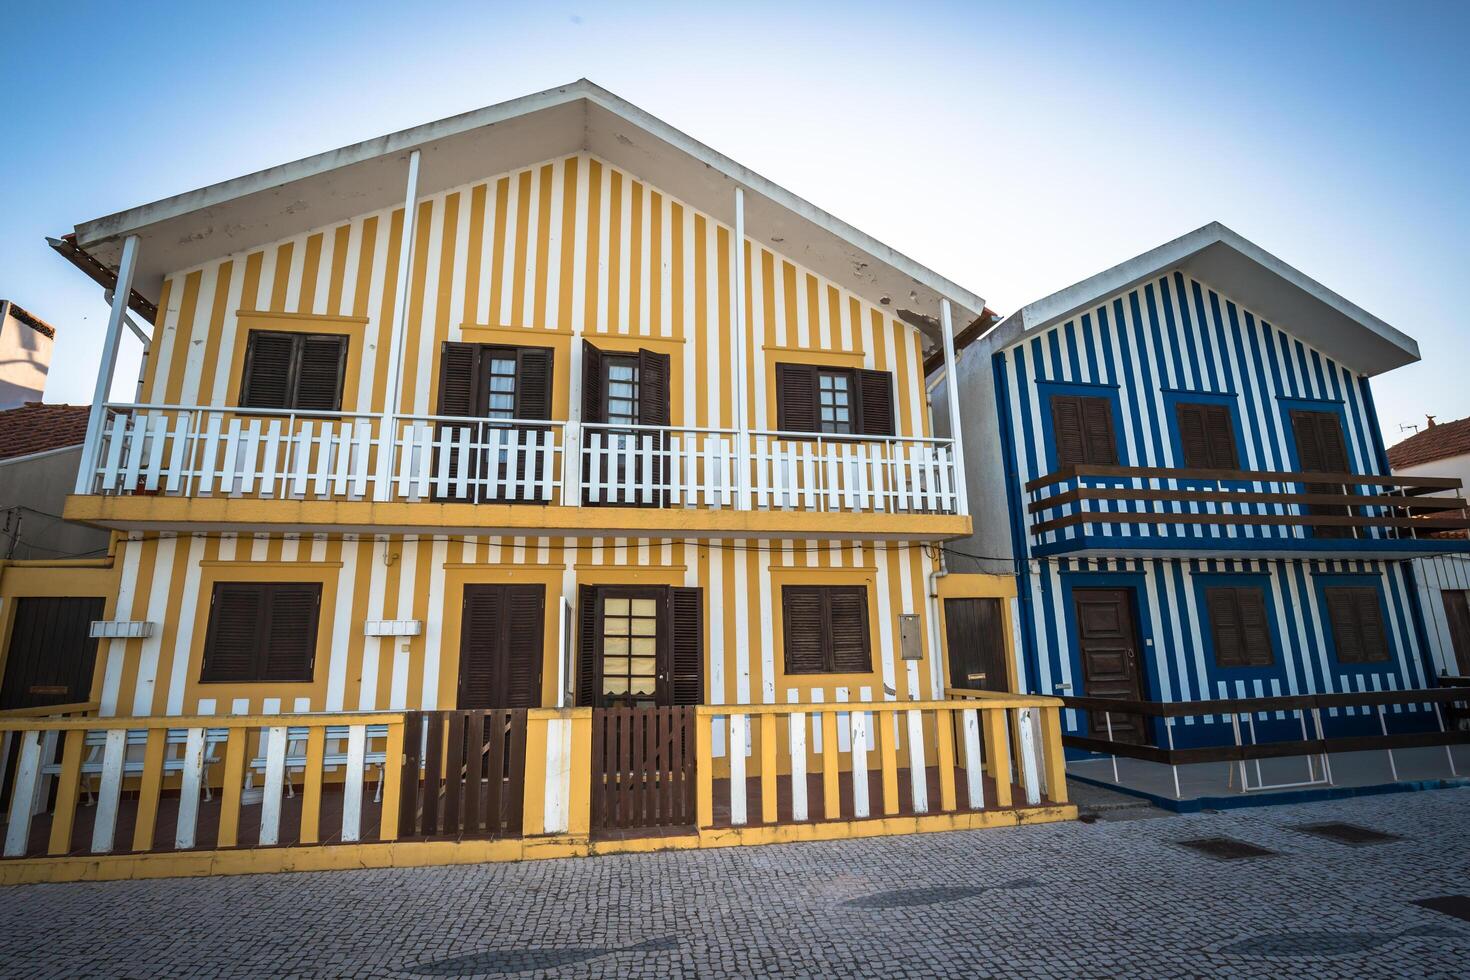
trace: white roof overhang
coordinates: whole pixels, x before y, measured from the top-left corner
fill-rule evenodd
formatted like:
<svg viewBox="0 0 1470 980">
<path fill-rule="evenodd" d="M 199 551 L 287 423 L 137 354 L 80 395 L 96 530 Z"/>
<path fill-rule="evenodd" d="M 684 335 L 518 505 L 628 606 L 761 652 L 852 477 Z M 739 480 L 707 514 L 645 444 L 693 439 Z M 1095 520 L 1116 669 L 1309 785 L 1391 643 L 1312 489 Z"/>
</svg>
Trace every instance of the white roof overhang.
<svg viewBox="0 0 1470 980">
<path fill-rule="evenodd" d="M 163 276 L 234 252 L 245 250 L 403 201 L 408 152 L 420 149 L 420 197 L 580 150 L 588 151 L 724 222 L 734 224 L 734 187 L 745 187 L 745 230 L 747 235 L 873 303 L 913 314 L 908 320 L 938 318 L 940 298 L 949 298 L 961 326 L 983 311 L 983 299 L 616 96 L 584 80 L 267 169 L 76 225 L 76 244 L 115 270 L 126 235 L 140 236 L 138 288 L 147 298 L 156 299 Z"/>
<path fill-rule="evenodd" d="M 1217 289 L 1248 310 L 1342 363 L 1355 373 L 1372 376 L 1419 360 L 1418 345 L 1413 339 L 1277 258 L 1218 222 L 1214 222 L 1017 310 L 1000 323 L 987 339 L 990 350 L 1002 349 L 1072 318 L 1106 300 L 1175 268 Z"/>
</svg>

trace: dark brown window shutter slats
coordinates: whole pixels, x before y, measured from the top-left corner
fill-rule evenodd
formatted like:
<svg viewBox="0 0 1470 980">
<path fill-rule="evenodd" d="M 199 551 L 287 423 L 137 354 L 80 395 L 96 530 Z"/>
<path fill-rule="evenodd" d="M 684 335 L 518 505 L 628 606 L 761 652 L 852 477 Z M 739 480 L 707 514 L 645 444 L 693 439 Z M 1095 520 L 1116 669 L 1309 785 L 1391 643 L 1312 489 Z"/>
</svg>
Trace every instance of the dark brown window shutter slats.
<svg viewBox="0 0 1470 980">
<path fill-rule="evenodd" d="M 302 681 L 311 679 L 313 671 L 320 597 L 320 585 L 277 584 L 270 587 L 268 607 L 269 629 L 261 660 L 260 679 L 272 681 Z"/>
<path fill-rule="evenodd" d="M 1175 407 L 1184 467 L 1196 469 L 1238 469 L 1238 458 L 1230 411 L 1225 405 L 1180 403 Z"/>
<path fill-rule="evenodd" d="M 871 670 L 870 644 L 866 589 L 862 587 L 812 586 L 784 586 L 782 591 L 783 635 L 785 646 L 785 669 L 788 674 L 816 673 L 865 673 Z"/>
<path fill-rule="evenodd" d="M 1079 399 L 1081 404 L 1083 429 L 1087 450 L 1087 462 L 1102 465 L 1117 465 L 1117 458 L 1111 401 L 1105 398 L 1086 397 Z"/>
<path fill-rule="evenodd" d="M 1342 663 L 1370 663 L 1388 660 L 1390 655 L 1383 623 L 1378 591 L 1370 587 L 1328 587 L 1325 591 L 1337 658 Z"/>
<path fill-rule="evenodd" d="M 1216 665 L 1223 668 L 1269 666 L 1275 659 L 1266 611 L 1264 590 L 1258 586 L 1212 587 L 1206 590 L 1206 602 L 1214 643 Z"/>
<path fill-rule="evenodd" d="M 826 668 L 823 637 L 823 604 L 819 587 L 785 586 L 782 590 L 783 627 L 785 651 L 785 669 L 788 674 L 825 672 Z"/>
<path fill-rule="evenodd" d="M 817 400 L 816 369 L 810 365 L 777 363 L 776 376 L 778 429 L 782 431 L 799 432 L 813 432 L 818 429 L 816 404 Z"/>
<path fill-rule="evenodd" d="M 551 397 L 553 378 L 553 351 L 548 348 L 518 348 L 518 375 L 516 381 L 516 416 L 521 419 L 546 420 L 551 419 Z"/>
<path fill-rule="evenodd" d="M 347 337 L 339 335 L 303 335 L 298 343 L 300 348 L 294 408 L 311 411 L 335 411 L 340 409 L 345 365 Z"/>
<path fill-rule="evenodd" d="M 1086 444 L 1083 436 L 1080 398 L 1068 396 L 1052 396 L 1051 403 L 1054 442 L 1058 467 L 1087 463 Z"/>
<path fill-rule="evenodd" d="M 893 378 L 889 372 L 872 370 L 858 370 L 857 375 L 857 387 L 860 406 L 859 419 L 861 426 L 860 432 L 865 435 L 891 436 L 895 434 Z"/>
<path fill-rule="evenodd" d="M 494 706 L 497 691 L 496 658 L 493 653 L 499 649 L 502 641 L 504 628 L 500 589 L 494 586 L 465 586 L 461 623 L 460 669 L 457 707 L 462 709 Z"/>
<path fill-rule="evenodd" d="M 260 633 L 264 623 L 266 599 L 266 585 L 262 583 L 216 583 L 213 590 L 201 681 L 249 680 L 254 670 L 257 651 L 261 645 Z"/>
<path fill-rule="evenodd" d="M 677 587 L 670 590 L 670 630 L 668 682 L 670 700 L 673 705 L 702 705 L 704 698 L 703 673 L 704 650 L 703 635 L 703 589 Z"/>
<path fill-rule="evenodd" d="M 669 384 L 670 356 L 640 349 L 638 353 L 639 377 L 639 424 L 664 426 L 670 423 L 670 388 Z"/>
<path fill-rule="evenodd" d="M 475 391 L 477 379 L 478 345 L 445 341 L 442 346 L 437 414 L 458 417 L 471 417 L 477 414 Z"/>
<path fill-rule="evenodd" d="M 504 704 L 496 707 L 538 707 L 541 703 L 541 683 L 544 643 L 545 587 L 537 586 L 504 586 L 506 635 L 504 649 L 506 653 Z"/>
<path fill-rule="evenodd" d="M 1111 401 L 1106 397 L 1087 396 L 1053 395 L 1050 400 L 1053 425 L 1053 435 L 1058 466 L 1085 464 L 1116 465 L 1118 461 L 1113 424 Z"/>
<path fill-rule="evenodd" d="M 828 628 L 830 637 L 832 670 L 837 673 L 867 673 L 871 668 L 869 645 L 866 590 L 862 588 L 828 588 L 826 597 L 828 602 Z"/>
<path fill-rule="evenodd" d="M 251 331 L 248 336 L 244 379 L 242 383 L 240 401 L 241 407 L 287 409 L 291 407 L 291 386 L 295 344 L 293 334 L 261 331 Z"/>
<path fill-rule="evenodd" d="M 595 586 L 579 585 L 578 590 L 579 639 L 577 654 L 577 682 L 576 703 L 580 706 L 591 706 L 597 693 L 597 664 L 601 653 L 600 648 L 597 609 L 597 590 Z"/>
<path fill-rule="evenodd" d="M 589 342 L 584 340 L 582 348 L 582 421 L 592 423 L 602 422 L 606 419 L 602 378 L 601 351 Z"/>
</svg>

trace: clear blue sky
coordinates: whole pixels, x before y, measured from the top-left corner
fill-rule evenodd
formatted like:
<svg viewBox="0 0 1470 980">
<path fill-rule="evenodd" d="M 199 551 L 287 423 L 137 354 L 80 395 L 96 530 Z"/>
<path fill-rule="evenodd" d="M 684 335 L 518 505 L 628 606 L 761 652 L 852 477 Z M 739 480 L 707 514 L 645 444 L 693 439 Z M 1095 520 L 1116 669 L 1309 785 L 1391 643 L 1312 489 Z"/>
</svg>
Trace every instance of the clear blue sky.
<svg viewBox="0 0 1470 980">
<path fill-rule="evenodd" d="M 0 290 L 60 329 L 48 401 L 88 401 L 105 313 L 100 290 L 47 249 L 42 237 L 67 232 L 77 222 L 310 154 L 586 76 L 983 295 L 1003 313 L 1216 218 L 1419 340 L 1425 360 L 1374 382 L 1387 442 L 1398 441 L 1400 424 L 1470 415 L 1470 342 L 1459 291 L 1467 281 L 1470 136 L 1470 3 L 989 4 L 675 5 L 589 3 L 414 5 L 356 4 L 133 5 L 9 3 L 0 15 L 0 112 L 7 144 L 0 156 Z"/>
</svg>

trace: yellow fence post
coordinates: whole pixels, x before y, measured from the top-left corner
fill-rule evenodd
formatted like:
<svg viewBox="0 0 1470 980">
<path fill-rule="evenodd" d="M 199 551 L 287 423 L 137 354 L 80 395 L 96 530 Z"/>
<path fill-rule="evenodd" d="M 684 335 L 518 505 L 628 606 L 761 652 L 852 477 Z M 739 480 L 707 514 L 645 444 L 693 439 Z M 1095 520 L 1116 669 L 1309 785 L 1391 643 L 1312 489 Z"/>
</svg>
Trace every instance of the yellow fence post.
<svg viewBox="0 0 1470 980">
<path fill-rule="evenodd" d="M 320 813 L 323 779 L 323 767 L 325 743 L 325 728 L 313 725 L 308 731 L 303 785 L 300 830 L 300 842 L 304 844 L 317 843 L 319 839 Z"/>
<path fill-rule="evenodd" d="M 389 842 L 397 839 L 399 827 L 399 806 L 403 768 L 405 725 L 404 716 L 400 716 L 387 724 L 379 840 Z"/>
<path fill-rule="evenodd" d="M 939 784 L 942 811 L 949 812 L 957 810 L 954 740 L 951 710 L 942 708 L 935 711 L 936 749 L 936 762 L 939 772 Z"/>
<path fill-rule="evenodd" d="M 558 719 L 557 709 L 528 709 L 526 727 L 522 805 L 522 831 L 525 836 L 543 835 L 546 831 L 547 789 L 549 774 L 548 741 L 552 734 L 553 721 Z"/>
<path fill-rule="evenodd" d="M 897 815 L 900 810 L 898 793 L 897 738 L 895 727 L 896 712 L 874 712 L 874 722 L 878 729 L 883 809 L 885 815 Z"/>
<path fill-rule="evenodd" d="M 760 774 L 762 822 L 766 824 L 774 824 L 777 820 L 777 718 L 775 714 L 768 713 L 760 715 L 761 748 L 761 770 Z"/>
<path fill-rule="evenodd" d="M 55 807 L 48 847 L 48 853 L 52 855 L 63 855 L 69 852 L 79 789 L 81 757 L 86 733 L 80 730 L 73 730 L 65 733 L 61 771 L 59 776 Z M 17 731 L 16 735 L 17 741 L 21 732 Z"/>
<path fill-rule="evenodd" d="M 823 766 L 822 775 L 824 807 L 823 820 L 840 819 L 839 761 L 836 712 L 823 710 L 821 716 Z"/>
<path fill-rule="evenodd" d="M 697 829 L 702 830 L 713 825 L 713 763 L 711 737 L 712 716 L 700 714 L 696 708 L 695 719 L 696 774 L 696 817 Z"/>
<path fill-rule="evenodd" d="M 589 707 L 574 708 L 571 715 L 571 733 L 570 740 L 567 833 L 575 837 L 584 838 L 590 835 L 591 815 L 593 709 Z"/>
<path fill-rule="evenodd" d="M 987 708 L 981 710 L 985 741 L 985 753 L 996 789 L 996 806 L 1003 808 L 1012 806 L 1012 782 L 1009 752 L 1009 743 L 1006 708 Z"/>
<path fill-rule="evenodd" d="M 225 748 L 223 784 L 221 792 L 221 808 L 218 837 L 218 846 L 222 848 L 235 846 L 238 839 L 239 814 L 247 746 L 247 732 L 243 728 L 231 727 L 228 732 Z"/>
<path fill-rule="evenodd" d="M 1064 748 L 1062 743 L 1060 709 L 1056 707 L 1042 708 L 1042 723 L 1043 755 L 1045 770 L 1044 780 L 1047 796 L 1052 804 L 1064 804 L 1068 802 Z"/>
<path fill-rule="evenodd" d="M 167 733 L 165 729 L 150 729 L 146 741 L 132 846 L 133 851 L 146 851 L 152 849 L 154 839 L 156 819 L 163 777 Z"/>
</svg>

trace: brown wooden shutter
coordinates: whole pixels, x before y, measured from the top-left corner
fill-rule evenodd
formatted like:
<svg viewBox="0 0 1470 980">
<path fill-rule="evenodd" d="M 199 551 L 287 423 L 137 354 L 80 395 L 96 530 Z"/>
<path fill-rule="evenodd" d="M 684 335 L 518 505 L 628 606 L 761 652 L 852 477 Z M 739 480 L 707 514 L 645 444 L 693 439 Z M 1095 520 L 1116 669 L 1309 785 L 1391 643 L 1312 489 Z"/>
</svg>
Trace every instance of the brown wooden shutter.
<svg viewBox="0 0 1470 980">
<path fill-rule="evenodd" d="M 541 703 L 541 683 L 544 655 L 545 587 L 540 585 L 520 585 L 504 587 L 506 639 L 502 648 L 505 652 L 505 678 L 502 704 L 495 707 L 539 707 Z"/>
<path fill-rule="evenodd" d="M 592 423 L 603 422 L 606 418 L 606 411 L 601 362 L 602 352 L 584 339 L 583 343 L 582 372 L 582 421 Z"/>
<path fill-rule="evenodd" d="M 517 367 L 515 416 L 521 419 L 546 420 L 551 419 L 551 396 L 553 377 L 553 350 L 548 348 L 525 347 L 517 349 Z"/>
<path fill-rule="evenodd" d="M 1222 405 L 1204 405 L 1202 415 L 1207 448 L 1208 468 L 1234 470 L 1239 468 L 1239 464 L 1234 429 L 1229 408 Z"/>
<path fill-rule="evenodd" d="M 822 593 L 820 587 L 804 586 L 782 586 L 782 605 L 785 660 L 785 670 L 787 674 L 827 673 L 827 660 L 825 654 Z"/>
<path fill-rule="evenodd" d="M 828 607 L 827 614 L 831 670 L 836 673 L 865 673 L 871 670 L 866 590 L 862 587 L 832 587 L 824 590 Z"/>
<path fill-rule="evenodd" d="M 703 631 L 703 589 L 676 587 L 670 590 L 669 611 L 669 644 L 668 687 L 670 702 L 674 705 L 698 705 L 704 702 L 703 668 L 704 656 Z"/>
<path fill-rule="evenodd" d="M 1118 461 L 1113 426 L 1112 404 L 1110 399 L 1097 397 L 1084 397 L 1079 399 L 1081 410 L 1083 435 L 1086 446 L 1086 462 L 1101 465 L 1116 465 Z"/>
<path fill-rule="evenodd" d="M 340 411 L 347 346 L 347 337 L 342 335 L 301 335 L 298 340 L 297 371 L 293 407 L 310 411 Z"/>
<path fill-rule="evenodd" d="M 670 356 L 645 350 L 638 351 L 639 381 L 639 424 L 665 426 L 670 423 L 670 388 L 669 384 Z"/>
<path fill-rule="evenodd" d="M 1345 663 L 1366 663 L 1383 661 L 1390 658 L 1380 605 L 1378 591 L 1373 588 L 1349 587 L 1328 587 L 1325 591 L 1338 661 Z"/>
<path fill-rule="evenodd" d="M 857 370 L 856 375 L 856 387 L 860 409 L 858 413 L 859 433 L 866 435 L 891 436 L 895 434 L 893 378 L 889 372 L 872 370 Z"/>
<path fill-rule="evenodd" d="M 437 414 L 458 417 L 473 417 L 478 415 L 480 407 L 477 392 L 479 353 L 478 344 L 447 342 L 442 343 Z"/>
<path fill-rule="evenodd" d="M 248 681 L 252 679 L 256 668 L 256 658 L 266 617 L 267 594 L 265 583 L 232 583 L 218 582 L 213 587 L 200 682 Z"/>
<path fill-rule="evenodd" d="M 600 673 L 598 662 L 601 656 L 601 639 L 597 612 L 598 600 L 598 591 L 595 586 L 579 585 L 578 592 L 579 636 L 577 670 L 577 694 L 576 703 L 580 706 L 592 706 L 600 694 L 597 688 L 597 679 Z"/>
<path fill-rule="evenodd" d="M 503 655 L 503 642 L 502 587 L 471 585 L 465 587 L 462 607 L 459 680 L 457 707 L 467 709 L 495 707 L 498 694 L 498 663 Z"/>
<path fill-rule="evenodd" d="M 290 409 L 295 338 L 291 334 L 253 330 L 248 333 L 244 373 L 239 402 L 242 407 Z"/>
<path fill-rule="evenodd" d="M 1267 666 L 1274 663 L 1274 653 L 1271 643 L 1270 628 L 1266 612 L 1264 590 L 1258 586 L 1235 589 L 1241 625 L 1243 653 L 1248 666 Z"/>
<path fill-rule="evenodd" d="M 818 428 L 816 369 L 810 365 L 778 363 L 776 367 L 777 423 L 778 430 L 793 432 L 816 432 Z"/>
<path fill-rule="evenodd" d="M 266 587 L 268 626 L 264 633 L 265 647 L 260 651 L 256 679 L 267 681 L 308 681 L 312 679 L 317 638 L 321 585 L 313 583 L 277 583 Z"/>
<path fill-rule="evenodd" d="M 1082 464 L 1087 462 L 1087 448 L 1083 433 L 1081 399 L 1075 396 L 1052 395 L 1050 399 L 1056 460 L 1059 467 Z"/>
<path fill-rule="evenodd" d="M 1206 597 L 1214 644 L 1214 655 L 1217 667 L 1238 667 L 1246 664 L 1239 610 L 1233 588 L 1207 588 Z"/>
<path fill-rule="evenodd" d="M 1459 676 L 1470 676 L 1470 590 L 1441 590 L 1441 600 L 1445 611 L 1452 649 L 1454 653 Z"/>
<path fill-rule="evenodd" d="M 1375 589 L 1364 588 L 1355 590 L 1354 602 L 1356 607 L 1355 611 L 1361 637 L 1365 662 L 1377 662 L 1389 659 L 1386 631 L 1384 627 L 1378 593 Z"/>
<path fill-rule="evenodd" d="M 1187 468 L 1196 469 L 1210 468 L 1211 455 L 1203 409 L 1204 405 L 1180 403 L 1176 407 L 1176 415 L 1182 455 L 1182 465 Z"/>
<path fill-rule="evenodd" d="M 1364 658 L 1361 639 L 1356 625 L 1355 604 L 1351 594 L 1353 590 L 1340 588 L 1327 588 L 1325 593 L 1337 656 L 1340 662 L 1353 663 L 1362 662 Z"/>
</svg>

